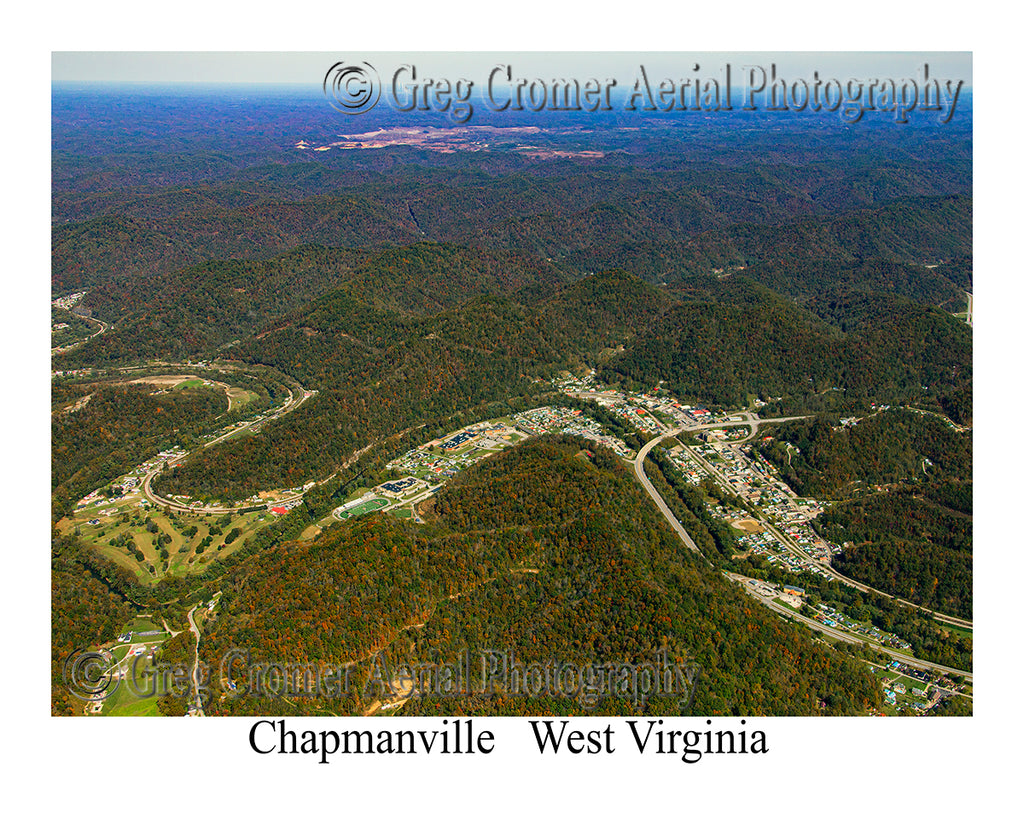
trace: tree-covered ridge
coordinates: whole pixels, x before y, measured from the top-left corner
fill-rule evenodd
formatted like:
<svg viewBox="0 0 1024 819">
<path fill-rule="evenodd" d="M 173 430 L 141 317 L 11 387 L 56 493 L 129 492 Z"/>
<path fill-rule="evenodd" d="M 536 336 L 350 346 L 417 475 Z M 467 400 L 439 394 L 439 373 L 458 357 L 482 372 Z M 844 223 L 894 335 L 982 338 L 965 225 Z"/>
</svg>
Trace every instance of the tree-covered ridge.
<svg viewBox="0 0 1024 819">
<path fill-rule="evenodd" d="M 270 485 L 294 485 L 330 474 L 356 450 L 399 431 L 489 402 L 536 394 L 551 388 L 536 382 L 561 368 L 575 367 L 625 339 L 637 325 L 672 302 L 657 290 L 622 273 L 609 273 L 569 286 L 570 298 L 557 294 L 531 307 L 503 296 L 480 296 L 437 314 L 424 316 L 371 307 L 342 287 L 277 322 L 258 336 L 233 347 L 230 354 L 250 363 L 269 365 L 320 391 L 314 402 L 269 427 L 258 437 L 231 442 L 204 453 L 157 482 L 165 492 L 240 499 Z M 569 306 L 578 302 L 584 306 L 573 316 Z"/>
<path fill-rule="evenodd" d="M 241 498 L 270 485 L 294 484 L 329 474 L 357 449 L 408 427 L 478 405 L 544 389 L 534 382 L 558 371 L 605 360 L 603 379 L 651 388 L 661 379 L 677 395 L 725 405 L 745 404 L 750 396 L 787 397 L 790 415 L 805 409 L 824 392 L 839 405 L 867 407 L 876 396 L 946 408 L 940 402 L 954 390 L 970 393 L 969 337 L 961 323 L 932 309 L 897 300 L 859 296 L 830 300 L 812 313 L 742 277 L 698 278 L 667 292 L 615 270 L 568 284 L 539 300 L 535 287 L 510 295 L 478 295 L 434 314 L 413 313 L 398 307 L 370 306 L 347 285 L 328 292 L 231 348 L 230 355 L 245 362 L 269 365 L 320 391 L 316 403 L 269 427 L 260 437 L 236 442 L 203 454 L 167 480 L 167 491 Z M 444 247 L 423 246 L 422 251 L 439 267 L 454 253 Z"/>
<path fill-rule="evenodd" d="M 968 409 L 954 399 L 972 384 L 970 329 L 945 312 L 899 298 L 877 295 L 847 294 L 818 299 L 800 307 L 761 286 L 743 286 L 741 279 L 735 287 L 677 286 L 672 290 L 686 300 L 654 321 L 621 356 L 610 361 L 601 372 L 602 378 L 653 387 L 662 379 L 673 392 L 707 402 L 727 405 L 746 404 L 749 395 L 788 398 L 787 412 L 809 407 L 813 397 L 832 390 L 842 391 L 843 402 L 924 402 L 938 409 Z"/>
<path fill-rule="evenodd" d="M 54 165 L 54 276 L 58 290 L 94 286 L 116 275 L 147 275 L 215 258 L 265 257 L 311 242 L 348 247 L 411 243 L 420 238 L 519 251 L 591 273 L 618 265 L 639 245 L 670 261 L 702 233 L 719 232 L 708 244 L 733 246 L 733 257 L 764 260 L 757 248 L 807 244 L 810 252 L 917 262 L 936 261 L 965 246 L 956 208 L 946 208 L 940 203 L 971 192 L 971 138 L 969 132 L 847 135 L 790 125 L 773 133 L 773 149 L 766 154 L 755 127 L 656 127 L 650 133 L 601 128 L 584 135 L 536 133 L 532 138 L 542 142 L 587 141 L 608 150 L 601 162 L 531 161 L 510 151 L 442 156 L 412 148 L 314 153 L 286 148 L 250 127 L 188 135 L 178 126 L 167 144 L 153 132 L 142 137 L 132 121 L 133 139 L 160 144 L 150 152 L 124 146 L 96 151 L 113 137 L 102 130 L 119 116 L 96 108 L 63 124 L 57 108 Z M 642 253 L 632 258 L 631 272 L 654 279 L 656 263 Z M 763 225 L 794 224 L 778 235 L 749 235 Z M 293 139 L 295 122 L 285 117 L 281 125 Z M 153 118 L 152 111 L 135 111 L 144 121 Z M 716 251 L 699 262 L 705 272 Z M 310 110 L 299 116 L 308 125 Z"/>
<path fill-rule="evenodd" d="M 150 584 L 139 582 L 68 532 L 53 548 L 53 665 L 68 650 L 110 639 L 130 613 L 159 612 L 185 630 L 184 612 L 222 589 L 220 616 L 203 624 L 203 657 L 214 672 L 232 644 L 252 649 L 254 659 L 347 664 L 365 681 L 375 658 L 451 661 L 482 648 L 512 649 L 520 661 L 647 662 L 660 651 L 704 668 L 693 713 L 861 713 L 879 701 L 876 683 L 847 656 L 765 610 L 683 549 L 619 460 L 579 439 L 537 439 L 466 471 L 417 511 L 426 526 L 375 516 L 329 527 L 313 542 L 305 541 L 352 492 L 384 483 L 393 457 L 460 426 L 552 402 L 583 407 L 636 450 L 643 441 L 621 416 L 553 393 L 552 376 L 594 367 L 604 382 L 644 389 L 663 381 L 686 402 L 748 407 L 754 398 L 774 399 L 760 413 L 778 416 L 828 412 L 820 423 L 781 428 L 782 442 L 764 451 L 796 488 L 841 499 L 818 522 L 850 545 L 836 563 L 849 575 L 931 606 L 970 617 L 970 436 L 947 429 L 919 428 L 911 416 L 868 418 L 850 430 L 832 429 L 842 416 L 868 416 L 878 404 L 911 405 L 971 424 L 971 331 L 957 316 L 972 285 L 972 141 L 970 121 L 910 128 L 781 117 L 656 118 L 640 129 L 618 119 L 540 128 L 526 141 L 556 154 L 544 160 L 481 128 L 473 150 L 439 153 L 407 145 L 369 150 L 305 150 L 338 140 L 340 131 L 397 124 L 384 109 L 342 124 L 329 106 L 269 98 L 249 107 L 230 97 L 55 90 L 53 102 L 52 285 L 55 296 L 88 289 L 81 305 L 110 327 L 79 349 L 53 358 L 53 369 L 204 359 L 274 367 L 290 386 L 318 391 L 297 409 L 204 450 L 154 480 L 155 490 L 202 500 L 240 500 L 262 490 L 319 481 L 288 514 L 269 520 L 233 553 Z M 65 385 L 58 387 L 54 423 L 54 514 L 169 443 L 191 444 L 224 407 Z M 796 585 L 912 642 L 917 657 L 970 669 L 971 639 L 893 600 L 783 568 L 737 547 L 738 531 L 711 513 L 707 502 L 737 503 L 705 482 L 695 487 L 656 450 L 648 459 L 648 477 L 715 566 Z M 363 713 L 372 708 L 372 694 L 332 702 L 215 700 L 212 713 Z M 446 713 L 583 712 L 573 699 L 526 700 L 512 696 L 440 703 Z M 678 701 L 603 703 L 605 712 L 679 713 Z M 185 631 L 165 646 L 168 660 L 189 662 L 191 636 Z M 412 700 L 402 713 L 436 714 L 438 703 Z M 55 682 L 54 711 L 65 712 L 70 702 Z M 68 417 L 59 411 L 95 390 L 100 391 Z"/>
<path fill-rule="evenodd" d="M 839 571 L 873 587 L 936 610 L 971 619 L 972 613 L 973 524 L 971 514 L 972 441 L 970 431 L 958 431 L 938 416 L 905 410 L 884 410 L 847 426 L 834 426 L 837 420 L 824 417 L 781 425 L 759 449 L 778 469 L 781 477 L 800 494 L 830 498 L 850 498 L 828 509 L 813 524 L 828 541 L 845 546 L 833 562 Z"/>
<path fill-rule="evenodd" d="M 371 318 L 374 310 L 390 313 L 428 314 L 451 308 L 475 296 L 508 294 L 526 287 L 550 292 L 562 279 L 548 264 L 506 253 L 491 253 L 450 245 L 422 242 L 392 250 L 360 251 L 312 245 L 303 246 L 270 259 L 211 260 L 195 266 L 142 279 L 128 277 L 102 285 L 87 296 L 97 313 L 107 317 L 115 326 L 89 346 L 61 359 L 65 366 L 208 355 L 225 344 L 254 337 L 288 315 L 305 307 L 314 308 L 319 297 L 332 292 L 358 300 Z"/>
<path fill-rule="evenodd" d="M 383 205 L 362 200 L 315 197 L 302 202 L 270 202 L 229 209 L 214 207 L 193 211 L 186 208 L 168 219 L 106 215 L 75 224 L 57 226 L 54 230 L 52 254 L 55 289 L 63 291 L 104 284 L 125 277 L 143 279 L 215 258 L 226 259 L 265 258 L 309 243 L 351 248 L 384 243 L 410 243 L 420 236 L 409 218 L 398 220 Z M 115 270 L 119 275 L 103 274 Z"/>
<path fill-rule="evenodd" d="M 970 480 L 972 467 L 972 440 L 969 432 L 958 432 L 939 417 L 909 410 L 890 409 L 865 417 L 854 425 L 842 426 L 825 417 L 783 424 L 773 431 L 771 441 L 761 445 L 761 451 L 779 470 L 781 477 L 800 494 L 825 498 L 842 497 L 870 484 L 891 484 L 908 481 L 927 483 L 943 479 Z"/>
<path fill-rule="evenodd" d="M 926 266 L 875 258 L 851 261 L 838 261 L 811 259 L 800 265 L 772 261 L 747 268 L 744 274 L 775 291 L 804 303 L 808 298 L 813 306 L 815 299 L 839 293 L 869 293 L 887 294 L 938 307 L 950 312 L 957 312 L 965 308 L 964 290 L 971 290 L 971 259 L 958 258 L 946 263 Z"/>
<path fill-rule="evenodd" d="M 253 555 L 222 580 L 221 613 L 202 641 L 202 658 L 213 666 L 232 645 L 249 648 L 252 662 L 279 660 L 358 664 L 352 680 L 366 682 L 379 658 L 451 662 L 467 651 L 510 650 L 523 663 L 557 658 L 565 662 L 649 662 L 662 650 L 682 662 L 699 663 L 703 669 L 692 714 L 783 714 L 856 713 L 877 702 L 879 694 L 871 678 L 847 656 L 817 644 L 734 589 L 684 549 L 614 455 L 596 447 L 583 452 L 577 439 L 546 437 L 512 448 L 465 471 L 438 495 L 428 525 L 420 527 L 378 516 L 333 527 L 311 543 L 291 544 Z M 585 713 L 587 708 L 569 698 L 470 697 L 441 702 L 444 713 Z M 362 712 L 374 697 L 356 694 L 342 701 L 219 700 L 212 711 L 219 713 L 316 712 Z M 646 709 L 626 700 L 599 703 L 595 713 L 628 713 Z M 667 697 L 648 702 L 647 713 L 679 713 L 679 701 Z M 407 702 L 408 713 L 436 713 L 436 701 Z"/>
<path fill-rule="evenodd" d="M 967 481 L 912 488 L 855 499 L 830 508 L 816 522 L 816 528 L 830 541 L 848 544 L 833 562 L 838 570 L 860 581 L 929 608 L 972 620 L 973 523 L 970 513 L 942 505 L 939 499 L 950 493 L 970 495 L 972 483 Z"/>
<path fill-rule="evenodd" d="M 53 241 L 54 290 L 61 292 L 90 287 L 99 291 L 88 296 L 85 305 L 102 311 L 107 321 L 118 316 L 103 299 L 104 287 L 119 293 L 126 285 L 151 286 L 153 280 L 212 259 L 264 261 L 311 244 L 376 251 L 393 244 L 408 246 L 422 239 L 468 247 L 489 258 L 494 285 L 487 292 L 510 289 L 517 267 L 532 265 L 531 276 L 572 278 L 620 267 L 650 282 L 670 281 L 719 268 L 744 268 L 786 294 L 804 295 L 828 288 L 878 289 L 943 303 L 955 298 L 965 279 L 949 263 L 971 257 L 972 202 L 969 196 L 913 198 L 839 214 L 740 212 L 702 224 L 673 221 L 670 214 L 707 209 L 706 200 L 678 188 L 658 194 L 659 202 L 648 201 L 653 194 L 639 194 L 625 203 L 602 201 L 579 213 L 563 212 L 578 201 L 571 196 L 554 206 L 564 214 L 556 217 L 544 205 L 531 212 L 528 207 L 536 188 L 526 185 L 522 191 L 511 185 L 491 214 L 501 214 L 504 220 L 477 231 L 463 212 L 416 201 L 424 192 L 410 189 L 370 219 L 386 224 L 393 214 L 400 214 L 400 229 L 382 235 L 382 228 L 364 229 L 356 199 L 319 199 L 297 206 L 286 203 L 242 209 L 238 214 L 209 211 L 198 225 L 193 214 L 179 235 L 166 235 L 159 221 L 141 221 L 117 212 L 80 224 L 55 225 Z M 366 282 L 365 296 L 372 296 L 377 285 L 416 303 L 432 299 L 429 264 L 417 271 L 416 259 L 401 251 L 380 264 L 395 277 L 406 277 L 404 290 L 378 277 Z M 414 209 L 420 216 L 443 220 L 441 229 L 423 232 L 407 224 Z M 259 237 L 252 235 L 269 206 L 284 224 Z M 894 266 L 884 278 L 872 265 L 919 265 L 912 277 Z M 452 292 L 457 293 L 462 280 L 458 264 L 453 264 Z M 526 211 L 520 219 L 508 216 L 510 210 Z M 441 185 L 445 196 L 454 195 L 450 187 Z"/>
<path fill-rule="evenodd" d="M 432 423 L 492 402 L 502 402 L 543 391 L 544 387 L 530 376 L 536 371 L 530 362 L 488 349 L 485 345 L 471 346 L 417 334 L 379 349 L 369 348 L 353 337 L 332 343 L 291 328 L 268 336 L 274 342 L 252 354 L 251 360 L 270 364 L 321 390 L 317 398 L 265 429 L 259 436 L 232 441 L 202 453 L 156 483 L 165 492 L 185 491 L 193 496 L 240 499 L 266 487 L 299 484 L 331 474 L 358 450 L 412 427 Z"/>
<path fill-rule="evenodd" d="M 738 248 L 752 262 L 772 262 L 800 266 L 802 261 L 849 261 L 869 259 L 921 263 L 971 255 L 972 198 L 960 196 L 899 199 L 878 207 L 851 210 L 835 216 L 798 220 L 782 226 L 745 226 L 729 231 Z"/>
<path fill-rule="evenodd" d="M 159 394 L 154 386 L 142 384 L 94 384 L 82 385 L 55 383 L 52 388 L 51 445 L 51 489 L 54 514 L 58 517 L 89 491 L 121 475 L 164 448 L 178 445 L 187 447 L 227 409 L 227 399 L 222 391 L 211 389 L 173 390 Z"/>
</svg>

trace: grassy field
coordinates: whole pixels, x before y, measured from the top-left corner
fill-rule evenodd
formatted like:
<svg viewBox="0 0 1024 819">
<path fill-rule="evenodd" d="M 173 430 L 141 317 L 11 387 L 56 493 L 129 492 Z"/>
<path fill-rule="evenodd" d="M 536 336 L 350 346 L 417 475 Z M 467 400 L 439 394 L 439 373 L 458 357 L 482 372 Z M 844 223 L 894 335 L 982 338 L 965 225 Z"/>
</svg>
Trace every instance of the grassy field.
<svg viewBox="0 0 1024 819">
<path fill-rule="evenodd" d="M 939 629 L 947 632 L 952 635 L 960 636 L 969 639 L 973 639 L 973 630 L 956 626 L 937 620 L 934 623 L 935 627 Z"/>
<path fill-rule="evenodd" d="M 159 673 L 155 677 L 147 676 L 152 669 L 152 663 L 147 659 L 138 662 L 134 670 L 129 669 L 127 677 L 121 680 L 116 690 L 105 700 L 101 714 L 105 716 L 160 716 L 157 700 L 168 692 L 166 690 L 167 676 Z M 139 675 L 137 680 L 132 679 L 133 674 Z M 129 660 L 129 666 L 133 661 Z"/>
<path fill-rule="evenodd" d="M 124 674 L 113 691 L 104 701 L 101 716 L 162 716 L 157 705 L 158 699 L 168 693 L 168 687 L 176 687 L 179 694 L 188 684 L 188 669 L 161 663 L 158 656 L 156 666 L 149 654 L 171 637 L 171 633 L 163 630 L 163 624 L 151 616 L 143 615 L 133 619 L 118 629 L 118 634 L 133 633 L 131 643 L 117 643 L 109 649 L 114 658 L 120 663 L 120 669 Z M 144 647 L 143 653 L 128 657 L 131 649 Z M 158 634 L 140 636 L 141 633 L 159 631 Z"/>
<path fill-rule="evenodd" d="M 231 410 L 235 411 L 258 399 L 258 395 L 254 392 L 242 388 L 218 383 L 207 383 L 202 377 L 187 377 L 173 386 L 173 390 L 197 389 L 204 388 L 218 390 L 225 390 Z"/>
<path fill-rule="evenodd" d="M 149 506 L 140 507 L 140 493 L 132 493 L 107 505 L 100 512 L 96 506 L 89 506 L 60 521 L 57 528 L 63 533 L 77 531 L 83 543 L 96 549 L 105 557 L 131 571 L 143 582 L 152 582 L 166 575 L 179 575 L 203 568 L 219 556 L 225 556 L 241 548 L 254 533 L 271 522 L 272 516 L 264 511 L 215 515 L 169 512 Z M 229 533 L 236 528 L 240 530 L 230 544 L 226 542 Z"/>
<path fill-rule="evenodd" d="M 207 386 L 201 378 L 190 378 L 175 385 L 174 389 L 179 390 L 202 387 Z"/>
<path fill-rule="evenodd" d="M 148 631 L 161 630 L 162 626 L 151 619 L 143 618 L 136 618 L 129 623 L 124 627 L 123 632 L 144 632 Z"/>
<path fill-rule="evenodd" d="M 317 524 L 310 524 L 300 535 L 298 539 L 302 541 L 313 539 L 321 533 L 322 527 Z"/>
<path fill-rule="evenodd" d="M 132 697 L 116 704 L 111 703 L 104 706 L 103 715 L 118 717 L 133 717 L 137 716 L 156 717 L 162 716 L 159 710 L 157 697 L 149 697 L 142 699 Z"/>
<path fill-rule="evenodd" d="M 256 393 L 237 387 L 228 387 L 227 392 L 229 398 L 231 402 L 231 406 L 232 410 L 236 410 L 245 406 L 258 398 Z"/>
<path fill-rule="evenodd" d="M 379 498 L 364 502 L 339 514 L 336 518 L 343 520 L 362 515 L 374 511 L 379 510 L 389 505 L 389 501 Z"/>
</svg>

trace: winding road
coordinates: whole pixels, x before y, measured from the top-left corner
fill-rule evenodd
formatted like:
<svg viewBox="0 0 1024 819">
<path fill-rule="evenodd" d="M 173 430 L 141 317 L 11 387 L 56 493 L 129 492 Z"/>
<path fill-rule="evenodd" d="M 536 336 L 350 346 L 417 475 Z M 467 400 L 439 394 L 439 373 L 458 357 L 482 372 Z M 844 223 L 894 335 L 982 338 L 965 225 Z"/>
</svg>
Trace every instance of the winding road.
<svg viewBox="0 0 1024 819">
<path fill-rule="evenodd" d="M 310 391 L 299 387 L 297 393 L 288 387 L 288 397 L 283 406 L 266 418 L 249 421 L 230 430 L 194 449 L 166 461 L 146 474 L 142 484 L 142 489 L 146 499 L 157 506 L 183 512 L 220 514 L 240 512 L 240 507 L 205 506 L 201 507 L 192 506 L 157 495 L 153 490 L 151 485 L 153 478 L 161 472 L 165 465 L 169 468 L 180 463 L 193 454 L 222 442 L 235 435 L 279 418 L 301 406 L 306 400 L 316 395 L 317 391 Z M 271 502 L 250 504 L 246 509 L 266 508 Z M 303 497 L 304 491 L 287 499 L 291 501 Z"/>
<path fill-rule="evenodd" d="M 74 316 L 83 320 L 94 323 L 99 325 L 99 330 L 91 335 L 85 338 L 63 347 L 51 348 L 51 356 L 64 353 L 69 352 L 83 345 L 87 342 L 106 332 L 110 326 L 101 320 L 95 318 L 83 316 L 75 313 Z"/>
<path fill-rule="evenodd" d="M 202 699 L 200 691 L 199 672 L 199 656 L 198 652 L 200 637 L 200 632 L 193 617 L 194 613 L 199 606 L 197 603 L 187 614 L 190 631 L 195 635 L 195 651 L 194 662 L 191 676 L 193 688 L 195 692 L 195 712 L 191 715 L 196 716 L 205 716 L 202 706 Z"/>
</svg>

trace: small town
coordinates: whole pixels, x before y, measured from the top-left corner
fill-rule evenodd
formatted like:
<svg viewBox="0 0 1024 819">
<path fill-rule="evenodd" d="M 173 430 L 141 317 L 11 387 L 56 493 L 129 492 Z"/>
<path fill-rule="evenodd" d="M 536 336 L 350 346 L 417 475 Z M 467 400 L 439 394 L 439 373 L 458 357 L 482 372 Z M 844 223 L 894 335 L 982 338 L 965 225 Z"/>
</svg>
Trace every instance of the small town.
<svg viewBox="0 0 1024 819">
<path fill-rule="evenodd" d="M 738 503 L 708 503 L 708 512 L 735 529 L 740 559 L 757 554 L 793 574 L 809 573 L 832 581 L 826 567 L 842 546 L 822 540 L 810 524 L 828 505 L 816 499 L 798 497 L 751 443 L 759 424 L 771 422 L 754 414 L 764 403 L 748 409 L 713 409 L 685 402 L 661 389 L 651 393 L 636 393 L 606 387 L 590 376 L 557 378 L 552 384 L 566 396 L 593 402 L 626 422 L 631 429 L 662 440 L 658 447 L 689 484 L 697 486 L 709 480 Z M 178 446 L 164 450 L 78 502 L 70 525 L 95 531 L 90 540 L 120 562 L 137 549 L 132 565 L 154 577 L 196 566 L 237 549 L 260 528 L 295 508 L 317 481 L 293 487 L 259 492 L 239 502 L 210 505 L 183 495 L 155 496 L 149 489 L 149 479 L 162 470 L 175 467 L 190 453 Z M 570 435 L 605 446 L 628 463 L 635 463 L 638 453 L 579 408 L 548 405 L 462 427 L 412 449 L 386 464 L 392 476 L 377 486 L 357 490 L 311 530 L 377 511 L 422 524 L 416 505 L 432 497 L 450 479 L 474 463 L 533 436 L 551 433 Z M 730 575 L 746 589 L 779 610 L 798 612 L 838 634 L 912 655 L 912 645 L 898 636 L 854 619 L 822 602 L 809 607 L 803 588 Z M 946 678 L 896 661 L 884 668 L 886 707 L 893 713 L 922 714 L 964 687 Z M 266 410 L 199 438 L 201 448 L 243 431 L 253 431 L 286 410 L 291 401 L 280 409 Z M 217 525 L 202 523 L 203 539 L 198 548 L 187 544 L 197 535 L 173 513 L 223 514 Z M 130 532 L 143 522 L 156 537 L 152 548 Z M 128 555 L 121 555 L 114 545 L 128 537 Z M 177 553 L 161 550 L 162 565 L 155 552 L 163 542 Z M 316 393 L 302 390 L 300 402 Z"/>
</svg>

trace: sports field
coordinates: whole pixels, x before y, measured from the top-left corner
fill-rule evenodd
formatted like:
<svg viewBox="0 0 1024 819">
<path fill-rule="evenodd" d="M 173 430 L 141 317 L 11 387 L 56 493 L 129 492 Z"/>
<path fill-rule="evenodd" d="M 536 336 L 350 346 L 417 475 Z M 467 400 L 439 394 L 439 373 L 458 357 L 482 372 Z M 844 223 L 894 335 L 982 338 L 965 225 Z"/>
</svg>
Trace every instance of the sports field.
<svg viewBox="0 0 1024 819">
<path fill-rule="evenodd" d="M 344 520 L 361 515 L 387 507 L 390 503 L 388 500 L 377 498 L 365 502 L 336 514 L 336 517 L 340 520 Z"/>
</svg>

